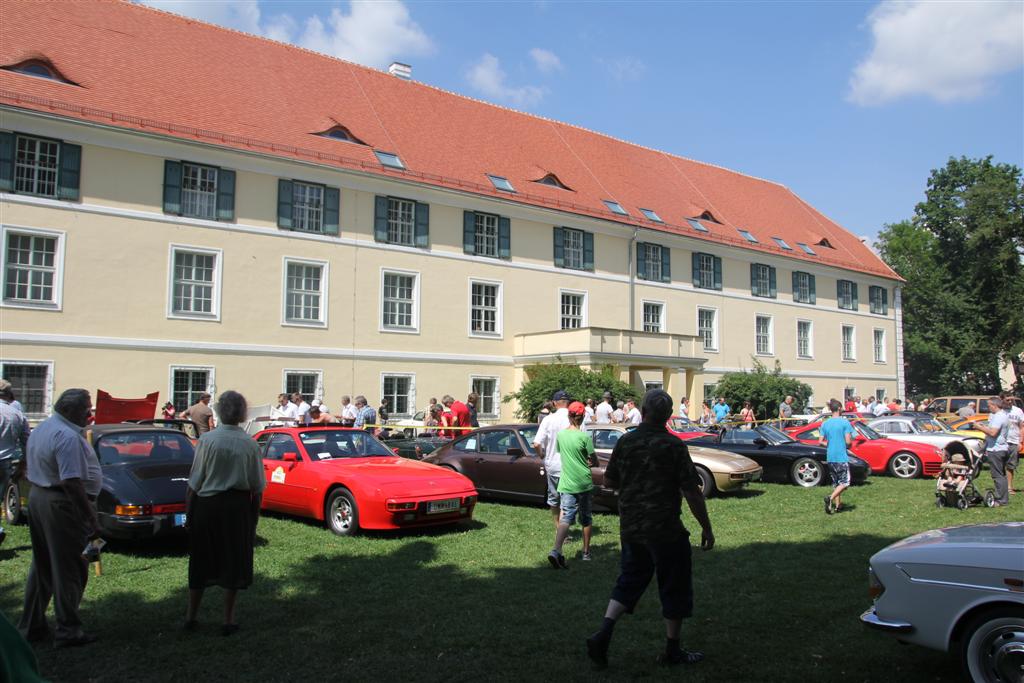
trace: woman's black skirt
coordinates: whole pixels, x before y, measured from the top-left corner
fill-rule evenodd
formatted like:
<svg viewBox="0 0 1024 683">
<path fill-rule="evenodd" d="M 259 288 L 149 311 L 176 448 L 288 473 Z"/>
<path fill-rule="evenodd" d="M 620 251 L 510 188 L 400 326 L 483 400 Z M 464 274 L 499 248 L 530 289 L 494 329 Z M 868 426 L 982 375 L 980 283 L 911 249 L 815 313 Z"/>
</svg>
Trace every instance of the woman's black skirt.
<svg viewBox="0 0 1024 683">
<path fill-rule="evenodd" d="M 206 497 L 193 495 L 189 512 L 190 550 L 188 583 L 190 589 L 201 589 L 215 585 L 229 590 L 246 589 L 253 581 L 253 547 L 256 521 L 250 491 L 231 490 Z"/>
</svg>

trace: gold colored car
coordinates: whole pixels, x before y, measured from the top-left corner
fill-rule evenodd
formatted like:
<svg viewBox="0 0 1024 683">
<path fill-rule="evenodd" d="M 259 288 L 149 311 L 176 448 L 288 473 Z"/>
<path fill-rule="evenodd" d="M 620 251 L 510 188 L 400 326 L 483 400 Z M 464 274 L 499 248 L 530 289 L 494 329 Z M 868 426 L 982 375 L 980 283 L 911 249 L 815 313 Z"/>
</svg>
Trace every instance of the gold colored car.
<svg viewBox="0 0 1024 683">
<path fill-rule="evenodd" d="M 738 490 L 749 483 L 760 479 L 763 469 L 758 463 L 749 458 L 721 450 L 693 444 L 688 442 L 687 446 L 699 477 L 701 490 L 706 498 L 721 493 Z M 612 424 L 590 424 L 583 427 L 594 439 L 595 452 L 604 457 L 608 457 L 621 436 L 635 427 L 630 425 Z"/>
</svg>

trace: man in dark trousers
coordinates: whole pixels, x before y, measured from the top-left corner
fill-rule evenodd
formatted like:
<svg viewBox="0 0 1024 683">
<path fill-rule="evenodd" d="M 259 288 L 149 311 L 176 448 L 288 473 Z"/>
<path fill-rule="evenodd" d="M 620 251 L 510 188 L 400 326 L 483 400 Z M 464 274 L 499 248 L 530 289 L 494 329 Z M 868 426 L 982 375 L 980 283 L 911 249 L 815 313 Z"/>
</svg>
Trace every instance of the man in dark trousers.
<svg viewBox="0 0 1024 683">
<path fill-rule="evenodd" d="M 681 503 L 684 496 L 692 514 L 702 528 L 701 548 L 711 551 L 715 541 L 696 473 L 685 443 L 666 430 L 666 422 L 672 416 L 673 403 L 669 394 L 659 388 L 646 392 L 642 405 L 642 423 L 636 430 L 626 433 L 616 444 L 605 472 L 606 485 L 618 490 L 621 544 L 621 569 L 600 629 L 586 640 L 588 655 L 597 668 L 605 668 L 614 626 L 622 613 L 631 613 L 651 580 L 656 574 L 666 631 L 665 651 L 657 658 L 665 666 L 696 663 L 703 659 L 703 653 L 683 649 L 680 645 L 681 619 L 691 616 L 693 599 L 689 535 L 680 518 Z"/>
<path fill-rule="evenodd" d="M 24 611 L 18 627 L 29 642 L 48 638 L 49 632 L 45 614 L 52 597 L 56 620 L 55 647 L 79 646 L 93 642 L 96 638 L 83 631 L 78 611 L 88 576 L 88 564 L 82 553 L 88 541 L 99 537 L 99 527 L 93 503 L 101 488 L 102 473 L 95 453 L 82 434 L 92 407 L 89 393 L 84 389 L 69 389 L 62 393 L 54 405 L 54 414 L 32 432 L 27 445 L 27 478 L 32 485 L 28 504 L 32 559 L 26 586 Z"/>
</svg>

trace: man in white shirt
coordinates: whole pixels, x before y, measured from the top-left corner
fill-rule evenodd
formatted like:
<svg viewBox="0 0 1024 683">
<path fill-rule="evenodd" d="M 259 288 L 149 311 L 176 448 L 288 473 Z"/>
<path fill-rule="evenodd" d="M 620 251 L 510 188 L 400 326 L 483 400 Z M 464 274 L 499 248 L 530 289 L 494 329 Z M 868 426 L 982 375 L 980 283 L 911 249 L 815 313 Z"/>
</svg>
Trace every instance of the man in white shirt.
<svg viewBox="0 0 1024 683">
<path fill-rule="evenodd" d="M 636 426 L 640 425 L 642 419 L 641 412 L 637 407 L 634 401 L 629 401 L 626 406 L 627 408 L 625 419 L 627 423 Z"/>
<path fill-rule="evenodd" d="M 885 403 L 881 401 L 876 401 L 873 406 L 872 410 L 872 414 L 877 417 L 881 417 L 889 412 L 887 407 Z"/>
<path fill-rule="evenodd" d="M 291 402 L 296 408 L 296 416 L 298 419 L 300 425 L 309 425 L 309 417 L 310 405 L 299 392 L 294 392 L 291 397 Z"/>
<path fill-rule="evenodd" d="M 548 415 L 540 424 L 532 445 L 536 451 L 537 457 L 543 459 L 547 482 L 547 503 L 552 512 L 554 523 L 557 529 L 560 516 L 560 495 L 557 490 L 562 469 L 561 462 L 561 457 L 557 447 L 557 436 L 559 432 L 570 427 L 570 422 L 568 412 L 570 397 L 564 390 L 558 390 L 551 396 L 557 410 Z"/>
<path fill-rule="evenodd" d="M 621 401 L 617 401 L 616 408 L 613 412 L 612 417 L 612 423 L 623 423 L 625 419 L 624 403 Z"/>
<path fill-rule="evenodd" d="M 608 424 L 612 422 L 612 417 L 614 410 L 612 403 L 612 394 L 606 391 L 603 395 L 603 401 L 595 408 L 595 420 L 597 424 Z"/>
<path fill-rule="evenodd" d="M 277 418 L 298 419 L 297 408 L 294 404 L 290 402 L 287 394 L 281 393 L 278 398 L 278 405 L 271 409 L 270 418 Z"/>
<path fill-rule="evenodd" d="M 680 411 L 680 416 L 685 417 L 689 417 L 689 401 L 688 397 L 684 396 L 681 400 Z"/>
<path fill-rule="evenodd" d="M 1024 411 L 1020 406 L 1020 400 L 1008 392 L 1004 392 L 1001 396 L 1006 404 L 1008 413 L 1008 431 L 1007 435 L 1008 453 L 1008 459 L 1006 465 L 1006 469 L 1008 485 L 1008 494 L 1019 492 L 1014 487 L 1014 476 L 1018 465 L 1022 434 L 1024 430 Z"/>
<path fill-rule="evenodd" d="M 915 411 L 916 407 L 912 400 L 908 399 L 906 405 L 906 411 Z"/>
<path fill-rule="evenodd" d="M 350 396 L 344 395 L 341 399 L 341 408 L 339 413 L 339 417 L 343 426 L 353 426 L 357 416 L 357 409 L 351 401 Z"/>
</svg>

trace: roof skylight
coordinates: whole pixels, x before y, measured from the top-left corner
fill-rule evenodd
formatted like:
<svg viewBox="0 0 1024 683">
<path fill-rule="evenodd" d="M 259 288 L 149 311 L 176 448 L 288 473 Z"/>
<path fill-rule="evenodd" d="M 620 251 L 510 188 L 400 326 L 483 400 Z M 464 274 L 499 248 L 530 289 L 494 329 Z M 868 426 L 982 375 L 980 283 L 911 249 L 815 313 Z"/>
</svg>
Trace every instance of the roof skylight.
<svg viewBox="0 0 1024 683">
<path fill-rule="evenodd" d="M 614 213 L 621 215 L 628 215 L 628 213 L 618 202 L 610 200 L 602 200 L 605 205 Z"/>
<path fill-rule="evenodd" d="M 535 181 L 537 183 L 572 191 L 572 189 L 563 183 L 555 174 L 550 173 Z"/>
<path fill-rule="evenodd" d="M 397 154 L 393 153 L 374 150 L 374 153 L 381 164 L 387 167 L 404 170 L 405 166 Z"/>
<path fill-rule="evenodd" d="M 792 251 L 792 247 L 783 239 L 778 237 L 774 237 L 772 238 L 782 249 Z"/>
<path fill-rule="evenodd" d="M 752 243 L 758 243 L 758 239 L 748 231 L 741 228 L 737 228 L 738 232 L 748 241 Z"/>
<path fill-rule="evenodd" d="M 648 219 L 654 222 L 663 222 L 659 215 L 655 211 L 648 209 L 640 208 L 641 213 Z"/>
<path fill-rule="evenodd" d="M 705 227 L 698 219 L 688 218 L 687 221 L 694 229 L 700 232 L 709 232 L 708 228 Z"/>
<path fill-rule="evenodd" d="M 799 247 L 806 253 L 809 255 L 816 255 L 816 252 L 810 247 L 806 243 L 798 242 L 797 245 Z"/>
<path fill-rule="evenodd" d="M 516 192 L 515 188 L 507 178 L 488 174 L 487 176 L 496 189 L 503 191 L 514 193 Z"/>
</svg>

